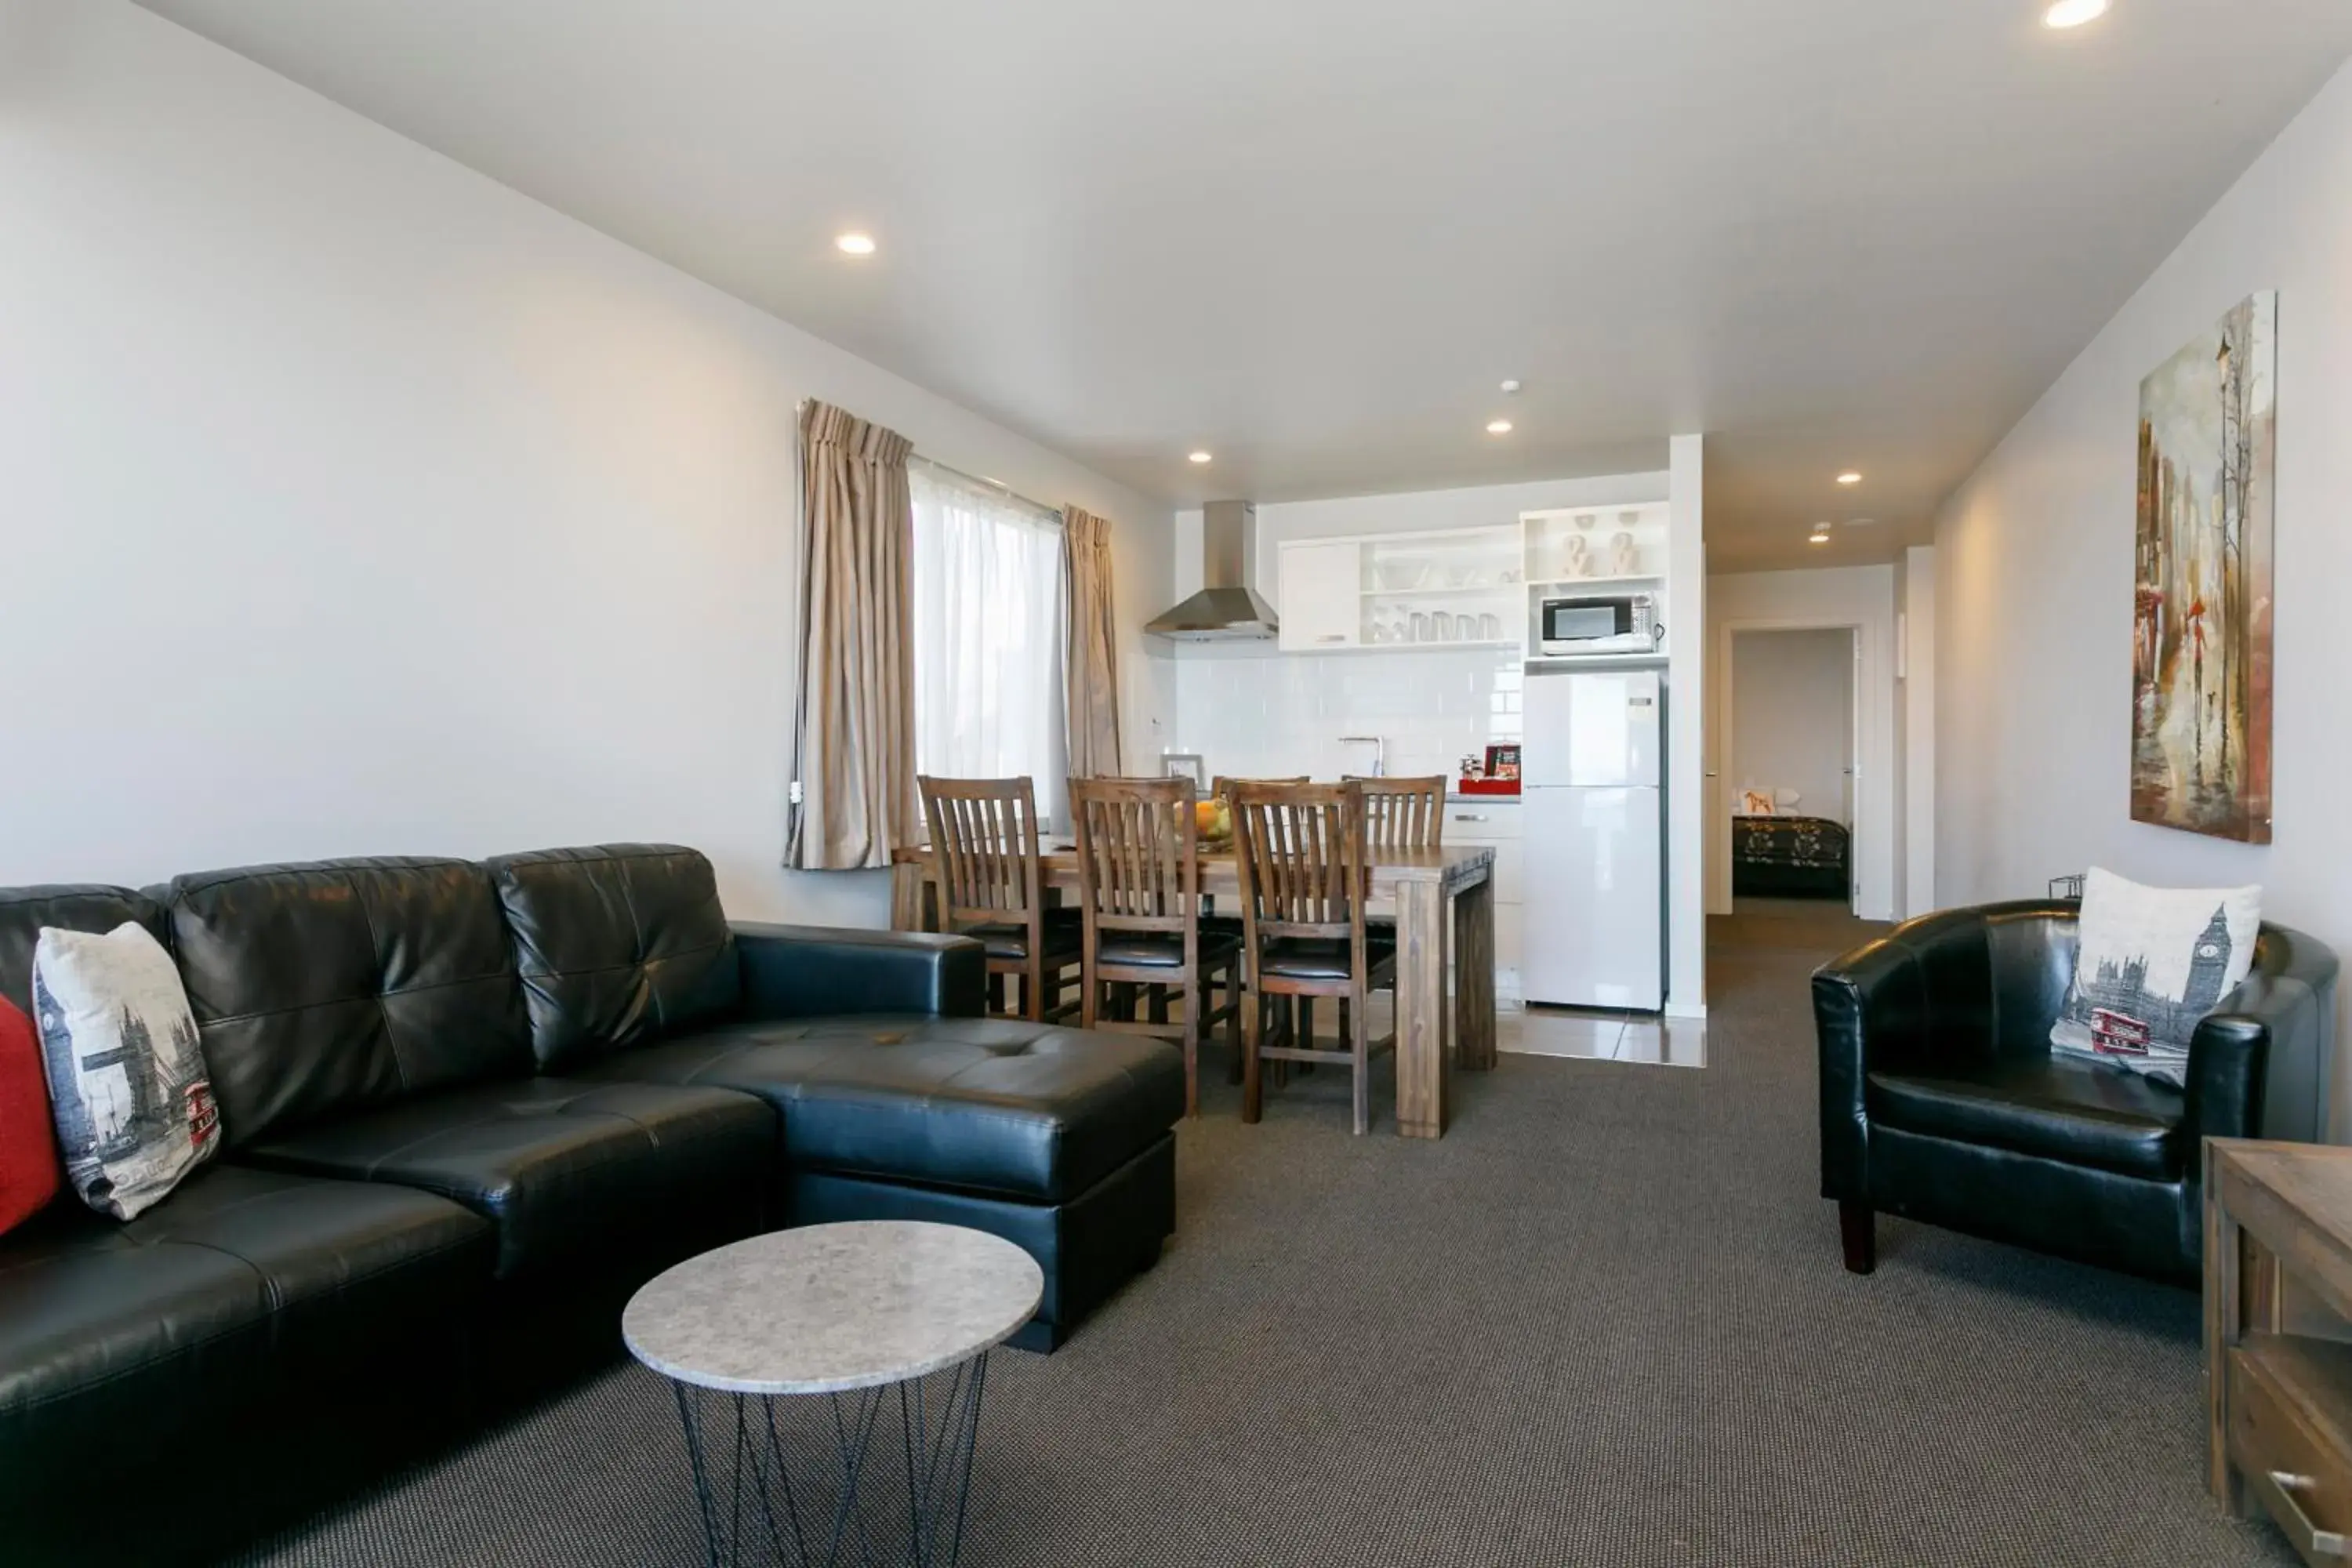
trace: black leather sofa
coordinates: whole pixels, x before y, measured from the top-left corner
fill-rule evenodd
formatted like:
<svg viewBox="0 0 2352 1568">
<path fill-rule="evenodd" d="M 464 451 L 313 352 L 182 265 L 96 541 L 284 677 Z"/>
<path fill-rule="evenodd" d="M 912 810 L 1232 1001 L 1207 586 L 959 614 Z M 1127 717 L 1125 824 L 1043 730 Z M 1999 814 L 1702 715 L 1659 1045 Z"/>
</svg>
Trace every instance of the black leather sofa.
<svg viewBox="0 0 2352 1568">
<path fill-rule="evenodd" d="M 2052 1053 L 2048 1038 L 2074 969 L 2079 905 L 2070 901 L 2024 901 L 1944 911 L 1910 922 L 1820 969 L 1811 979 L 1820 1054 L 1822 1194 L 1839 1204 L 1846 1267 L 1865 1274 L 1875 1265 L 1874 1214 L 1883 1212 L 2179 1284 L 2199 1284 L 2201 1262 L 2201 1142 L 2213 1136 L 2314 1141 L 2326 1121 L 2338 960 L 2315 939 L 2273 924 L 2262 927 L 2252 973 L 2194 1032 L 2184 1090 Z"/>
<path fill-rule="evenodd" d="M 1015 1343 L 1047 1351 L 1157 1252 L 1173 1226 L 1173 1127 L 1184 1108 L 1181 1058 L 1160 1042 L 982 1017 L 983 949 L 969 939 L 729 923 L 704 857 L 672 846 L 620 846 L 466 860 L 377 858 L 186 875 L 150 892 L 100 887 L 0 889 L 0 992 L 26 1005 L 37 930 L 143 924 L 174 953 L 199 1026 L 225 1134 L 225 1152 L 134 1222 L 101 1220 L 70 1195 L 0 1240 L 0 1534 L 33 1559 L 45 1528 L 87 1547 L 92 1498 L 142 1495 L 123 1476 L 141 1455 L 165 1460 L 148 1486 L 211 1478 L 212 1494 L 154 1506 L 211 1508 L 243 1438 L 335 1436 L 349 1405 L 392 1375 L 461 1382 L 562 1328 L 616 1348 L 619 1301 L 668 1262 L 763 1227 L 851 1217 L 920 1217 L 975 1226 L 1024 1245 L 1045 1269 L 1045 1302 Z"/>
</svg>

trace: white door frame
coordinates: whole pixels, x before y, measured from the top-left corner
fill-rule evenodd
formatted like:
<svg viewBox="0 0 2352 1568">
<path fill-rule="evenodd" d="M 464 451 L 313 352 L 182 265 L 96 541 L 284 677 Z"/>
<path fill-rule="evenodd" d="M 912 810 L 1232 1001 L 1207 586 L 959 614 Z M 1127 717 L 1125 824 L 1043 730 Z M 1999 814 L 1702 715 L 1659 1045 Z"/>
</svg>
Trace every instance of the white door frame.
<svg viewBox="0 0 2352 1568">
<path fill-rule="evenodd" d="M 1877 647 L 1872 622 L 1862 617 L 1832 616 L 1747 618 L 1717 622 L 1716 701 L 1718 705 L 1717 773 L 1710 794 L 1711 904 L 1728 911 L 1732 902 L 1732 774 L 1736 746 L 1734 648 L 1741 633 L 1822 630 L 1846 631 L 1853 638 L 1854 658 L 1849 695 L 1852 813 L 1848 910 L 1858 914 L 1866 869 L 1874 873 L 1883 856 L 1892 864 L 1893 826 L 1876 787 L 1865 794 L 1865 761 L 1874 738 L 1876 713 L 1867 695 L 1875 689 L 1885 652 Z"/>
</svg>

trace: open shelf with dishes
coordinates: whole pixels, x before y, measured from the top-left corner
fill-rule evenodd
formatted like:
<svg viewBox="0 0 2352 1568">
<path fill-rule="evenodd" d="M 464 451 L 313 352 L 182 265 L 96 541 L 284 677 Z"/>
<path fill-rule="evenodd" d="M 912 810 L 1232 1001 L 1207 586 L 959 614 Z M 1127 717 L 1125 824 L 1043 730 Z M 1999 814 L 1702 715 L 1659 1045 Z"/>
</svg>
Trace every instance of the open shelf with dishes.
<svg viewBox="0 0 2352 1568">
<path fill-rule="evenodd" d="M 1278 550 L 1279 647 L 1286 652 L 1474 648 L 1517 649 L 1531 660 L 1550 661 L 1542 647 L 1543 605 L 1558 599 L 1639 599 L 1653 624 L 1664 624 L 1666 599 L 1669 506 L 1654 503 L 1526 511 L 1513 523 L 1499 526 L 1283 541 Z M 1654 656 L 1657 650 L 1620 648 L 1566 657 L 1623 663 Z"/>
</svg>

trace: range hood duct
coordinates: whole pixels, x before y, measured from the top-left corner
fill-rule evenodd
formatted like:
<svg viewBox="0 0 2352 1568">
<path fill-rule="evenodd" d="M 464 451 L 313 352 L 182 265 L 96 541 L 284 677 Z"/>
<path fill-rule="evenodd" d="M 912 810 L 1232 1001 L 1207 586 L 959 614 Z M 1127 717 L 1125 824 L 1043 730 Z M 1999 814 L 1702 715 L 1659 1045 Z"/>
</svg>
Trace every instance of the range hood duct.
<svg viewBox="0 0 2352 1568">
<path fill-rule="evenodd" d="M 1147 632 L 1181 640 L 1265 640 L 1277 636 L 1276 613 L 1248 583 L 1255 552 L 1256 527 L 1255 505 L 1247 501 L 1231 500 L 1206 503 L 1202 519 L 1203 588 L 1147 625 Z"/>
</svg>

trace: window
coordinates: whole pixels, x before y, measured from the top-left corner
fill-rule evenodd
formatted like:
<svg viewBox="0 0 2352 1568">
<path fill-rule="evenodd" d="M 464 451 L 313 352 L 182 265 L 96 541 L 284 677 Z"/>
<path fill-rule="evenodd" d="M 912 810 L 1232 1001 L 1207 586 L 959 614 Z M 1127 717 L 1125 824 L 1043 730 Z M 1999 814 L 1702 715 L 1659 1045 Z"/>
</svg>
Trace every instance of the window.
<svg viewBox="0 0 2352 1568">
<path fill-rule="evenodd" d="M 916 751 L 919 769 L 928 774 L 963 777 L 1031 776 L 1044 826 L 1066 821 L 1066 766 L 1064 707 L 1065 559 L 1060 515 L 917 459 L 908 465 L 912 503 Z"/>
</svg>

